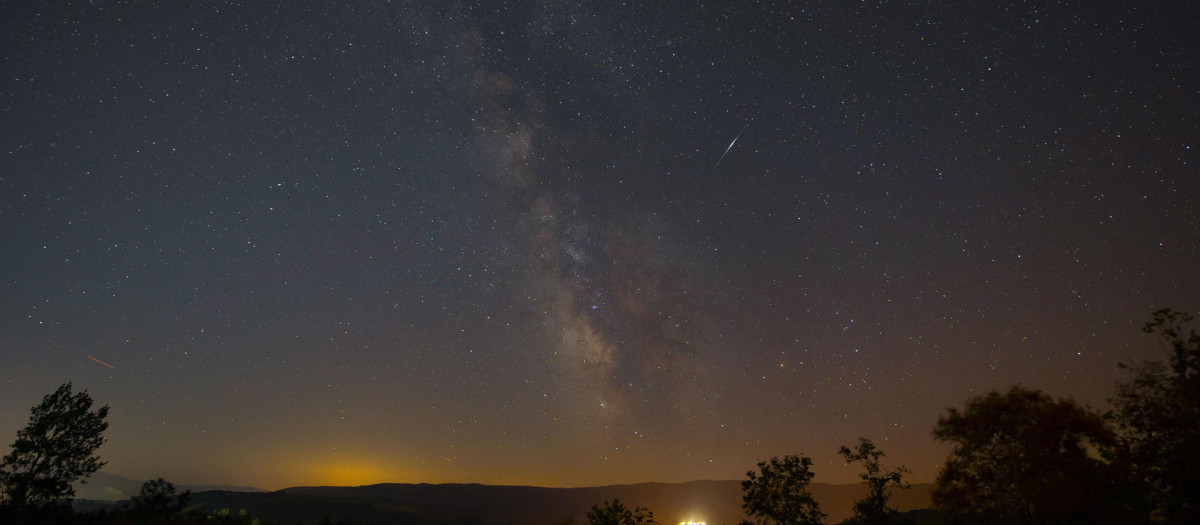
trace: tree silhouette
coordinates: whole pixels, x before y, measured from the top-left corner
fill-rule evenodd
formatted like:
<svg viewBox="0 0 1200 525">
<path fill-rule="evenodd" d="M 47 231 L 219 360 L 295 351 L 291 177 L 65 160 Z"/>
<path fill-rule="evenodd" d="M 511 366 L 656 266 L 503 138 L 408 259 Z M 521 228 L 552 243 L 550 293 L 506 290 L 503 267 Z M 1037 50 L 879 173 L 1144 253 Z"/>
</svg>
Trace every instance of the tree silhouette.
<svg viewBox="0 0 1200 525">
<path fill-rule="evenodd" d="M 131 499 L 132 505 L 131 510 L 137 515 L 147 519 L 153 519 L 163 521 L 168 521 L 178 516 L 190 500 L 191 492 L 177 493 L 173 484 L 160 477 L 155 480 L 148 481 L 142 485 L 140 492 Z"/>
<path fill-rule="evenodd" d="M 18 432 L 11 451 L 0 464 L 0 489 L 3 503 L 15 509 L 35 509 L 51 507 L 68 507 L 74 496 L 73 481 L 89 477 L 105 464 L 94 453 L 105 441 L 102 434 L 109 424 L 104 421 L 110 407 L 104 406 L 92 411 L 93 400 L 85 391 L 72 395 L 71 382 L 61 386 L 53 393 L 44 397 L 42 403 L 32 408 L 29 424 Z"/>
<path fill-rule="evenodd" d="M 1121 364 L 1125 368 L 1135 371 L 1131 381 L 1117 384 L 1116 397 L 1109 399 L 1115 410 L 1109 414 L 1121 432 L 1122 441 L 1129 451 L 1130 467 L 1138 481 L 1144 484 L 1155 519 L 1172 523 L 1200 523 L 1200 335 L 1193 329 L 1183 327 L 1194 319 L 1187 313 L 1163 309 L 1153 313 L 1154 319 L 1142 327 L 1144 332 L 1158 335 L 1170 347 L 1169 368 L 1160 362 L 1148 362 L 1138 366 Z"/>
<path fill-rule="evenodd" d="M 934 437 L 955 446 L 938 477 L 932 495 L 934 504 L 956 516 L 984 517 L 1003 523 L 1098 523 L 1119 518 L 1107 503 L 1113 499 L 1113 475 L 1107 463 L 1089 453 L 1089 449 L 1111 451 L 1116 439 L 1100 415 L 1067 399 L 1057 401 L 1041 391 L 1012 387 L 1006 394 L 992 392 L 969 400 L 963 412 L 953 408 L 935 424 Z"/>
<path fill-rule="evenodd" d="M 819 505 L 808 491 L 808 486 L 815 475 L 810 469 L 812 462 L 808 457 L 789 455 L 780 460 L 774 457 L 767 462 L 758 462 L 759 474 L 752 471 L 747 472 L 748 479 L 742 481 L 743 495 L 743 507 L 749 517 L 756 518 L 759 525 L 820 525 L 827 514 L 820 511 Z"/>
<path fill-rule="evenodd" d="M 861 437 L 857 450 L 852 450 L 844 446 L 838 452 L 848 463 L 861 462 L 867 471 L 859 477 L 867 482 L 868 490 L 867 497 L 854 503 L 854 521 L 858 523 L 874 525 L 887 523 L 890 517 L 898 513 L 895 509 L 888 506 L 889 493 L 888 486 L 893 485 L 902 488 L 907 488 L 907 484 L 903 484 L 901 480 L 903 475 L 910 472 L 907 467 L 902 466 L 890 471 L 884 471 L 880 459 L 886 455 L 869 440 Z"/>
<path fill-rule="evenodd" d="M 603 505 L 593 505 L 587 516 L 587 525 L 654 525 L 653 513 L 642 507 L 637 507 L 632 510 L 627 509 L 617 498 L 610 503 L 606 500 Z"/>
</svg>

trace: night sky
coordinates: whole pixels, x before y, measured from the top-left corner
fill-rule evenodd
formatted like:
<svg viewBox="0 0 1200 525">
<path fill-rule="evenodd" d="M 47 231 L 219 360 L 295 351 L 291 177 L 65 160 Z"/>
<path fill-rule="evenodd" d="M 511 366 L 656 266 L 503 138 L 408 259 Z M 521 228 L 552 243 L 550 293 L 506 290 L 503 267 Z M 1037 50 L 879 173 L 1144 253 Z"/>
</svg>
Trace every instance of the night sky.
<svg viewBox="0 0 1200 525">
<path fill-rule="evenodd" d="M 1019 384 L 1103 408 L 1125 361 L 1166 357 L 1156 341 L 1138 330 L 1158 307 L 1200 311 L 1200 13 L 1191 2 L 829 2 L 635 3 L 542 1 L 473 3 L 193 2 L 5 2 L 0 15 L 0 435 L 5 451 L 42 397 L 69 380 L 112 409 L 102 455 L 108 472 L 134 478 L 260 486 L 394 482 L 468 482 L 554 486 L 740 478 L 761 459 L 800 452 L 815 459 L 816 482 L 856 482 L 859 468 L 845 465 L 835 451 L 867 436 L 918 481 L 931 481 L 949 449 L 930 436 L 938 415 L 974 395 Z"/>
</svg>

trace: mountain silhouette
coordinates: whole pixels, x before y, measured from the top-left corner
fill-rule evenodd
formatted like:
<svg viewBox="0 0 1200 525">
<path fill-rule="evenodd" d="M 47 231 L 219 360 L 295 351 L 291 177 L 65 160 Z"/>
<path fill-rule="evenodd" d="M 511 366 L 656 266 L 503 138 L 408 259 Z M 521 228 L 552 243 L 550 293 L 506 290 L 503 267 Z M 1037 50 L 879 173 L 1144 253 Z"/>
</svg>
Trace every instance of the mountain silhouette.
<svg viewBox="0 0 1200 525">
<path fill-rule="evenodd" d="M 76 499 L 113 502 L 127 500 L 140 492 L 142 484 L 150 480 L 137 480 L 104 472 L 98 472 L 87 478 L 86 483 L 77 481 L 74 485 Z M 177 491 L 189 490 L 193 492 L 214 491 L 249 492 L 264 492 L 260 489 L 251 487 L 217 485 L 177 485 Z"/>
<path fill-rule="evenodd" d="M 405 524 L 550 525 L 583 524 L 592 505 L 619 498 L 628 507 L 638 506 L 650 508 L 659 524 L 670 525 L 684 521 L 702 521 L 712 525 L 734 525 L 745 519 L 741 506 L 741 481 L 729 480 L 680 483 L 648 483 L 580 488 L 554 488 L 468 484 L 383 484 L 353 487 L 296 487 L 265 493 L 218 491 L 200 492 L 193 495 L 193 508 L 207 512 L 218 509 L 246 509 L 251 515 L 278 522 L 312 524 L 325 517 L 348 520 L 353 523 Z M 852 516 L 853 502 L 866 494 L 866 484 L 837 485 L 814 483 L 809 488 L 828 516 L 827 523 L 838 523 Z M 892 504 L 901 511 L 929 508 L 931 484 L 915 484 L 908 489 L 893 491 Z"/>
</svg>

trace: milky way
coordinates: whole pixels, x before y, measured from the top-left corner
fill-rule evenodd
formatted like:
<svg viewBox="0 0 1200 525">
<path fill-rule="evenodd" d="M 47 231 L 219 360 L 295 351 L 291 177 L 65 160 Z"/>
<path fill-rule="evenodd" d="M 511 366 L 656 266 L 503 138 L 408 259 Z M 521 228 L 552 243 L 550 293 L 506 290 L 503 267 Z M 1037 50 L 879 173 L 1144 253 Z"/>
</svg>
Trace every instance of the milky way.
<svg viewBox="0 0 1200 525">
<path fill-rule="evenodd" d="M 503 249 L 524 257 L 523 287 L 528 289 L 526 311 L 544 326 L 536 335 L 544 341 L 547 358 L 563 369 L 566 390 L 580 389 L 580 403 L 587 404 L 606 422 L 620 412 L 633 411 L 636 417 L 672 417 L 682 400 L 695 395 L 698 378 L 695 363 L 698 346 L 692 342 L 705 336 L 697 325 L 700 297 L 688 289 L 696 283 L 685 283 L 687 271 L 655 251 L 655 239 L 646 238 L 647 216 L 632 221 L 626 210 L 604 203 L 596 188 L 585 181 L 598 167 L 593 165 L 572 166 L 572 153 L 562 145 L 577 144 L 587 139 L 555 132 L 541 100 L 522 92 L 510 76 L 476 70 L 473 102 L 479 106 L 475 116 L 479 179 L 496 203 L 492 224 L 500 226 Z"/>
</svg>

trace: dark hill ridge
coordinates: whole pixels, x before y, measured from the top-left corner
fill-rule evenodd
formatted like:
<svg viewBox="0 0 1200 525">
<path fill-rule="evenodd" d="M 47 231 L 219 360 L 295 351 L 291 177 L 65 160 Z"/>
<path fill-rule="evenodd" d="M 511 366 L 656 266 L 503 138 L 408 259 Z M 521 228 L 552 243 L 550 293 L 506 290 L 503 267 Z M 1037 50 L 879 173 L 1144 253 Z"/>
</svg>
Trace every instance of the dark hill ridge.
<svg viewBox="0 0 1200 525">
<path fill-rule="evenodd" d="M 696 481 L 685 483 L 649 483 L 580 488 L 551 488 L 524 486 L 496 486 L 473 484 L 383 484 L 353 487 L 295 487 L 273 492 L 242 492 L 225 490 L 195 491 L 189 508 L 207 513 L 220 509 L 245 510 L 252 516 L 276 523 L 312 525 L 327 517 L 334 521 L 345 520 L 356 525 L 554 525 L 585 524 L 585 514 L 593 505 L 619 498 L 625 505 L 646 507 L 654 512 L 656 521 L 663 525 L 673 525 L 682 521 L 704 521 L 711 525 L 736 525 L 744 519 L 741 507 L 741 481 Z M 828 515 L 827 523 L 840 523 L 851 516 L 853 502 L 867 493 L 865 484 L 834 485 L 815 483 L 809 488 Z M 902 511 L 929 508 L 931 484 L 915 484 L 910 489 L 893 491 L 892 504 Z M 75 506 L 78 511 L 111 510 L 125 505 L 128 501 L 106 502 L 78 499 Z"/>
<path fill-rule="evenodd" d="M 143 483 L 150 480 L 137 480 L 101 471 L 94 474 L 84 482 L 75 482 L 74 486 L 76 498 L 99 501 L 121 501 L 126 500 L 139 493 Z M 189 490 L 196 493 L 206 491 L 259 492 L 264 492 L 260 489 L 251 487 L 202 485 L 177 485 L 178 491 Z"/>
<path fill-rule="evenodd" d="M 688 520 L 703 521 L 715 525 L 735 525 L 745 518 L 741 508 L 741 481 L 724 481 L 697 481 L 685 483 L 649 483 L 580 488 L 551 488 L 520 486 L 495 486 L 472 484 L 384 484 L 355 487 L 297 487 L 285 489 L 276 493 L 300 499 L 342 505 L 367 505 L 383 513 L 416 514 L 448 520 L 475 520 L 484 525 L 557 525 L 582 522 L 591 505 L 618 498 L 628 506 L 645 506 L 655 513 L 656 521 L 668 525 Z M 867 493 L 865 484 L 836 485 L 813 483 L 811 490 L 828 516 L 828 522 L 837 523 L 851 516 L 853 502 Z M 908 489 L 894 491 L 892 502 L 901 511 L 930 507 L 930 484 L 917 484 Z"/>
</svg>

